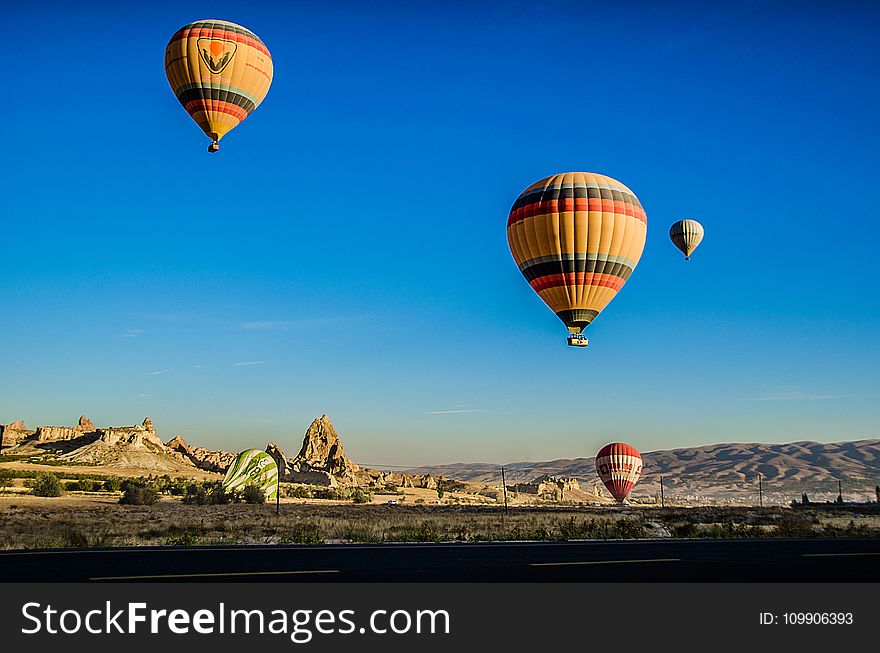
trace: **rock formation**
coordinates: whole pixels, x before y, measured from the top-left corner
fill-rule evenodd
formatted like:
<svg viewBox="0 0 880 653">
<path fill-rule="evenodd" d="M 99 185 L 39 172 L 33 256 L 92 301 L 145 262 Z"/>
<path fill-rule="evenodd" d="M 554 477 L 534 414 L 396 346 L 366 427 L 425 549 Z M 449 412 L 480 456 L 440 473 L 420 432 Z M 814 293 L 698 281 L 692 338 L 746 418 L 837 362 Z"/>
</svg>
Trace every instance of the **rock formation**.
<svg viewBox="0 0 880 653">
<path fill-rule="evenodd" d="M 348 476 L 359 470 L 358 466 L 346 458 L 343 447 L 336 430 L 326 414 L 314 420 L 307 430 L 299 453 L 294 460 L 294 463 L 306 466 L 313 470 L 327 471 L 335 476 Z"/>
<path fill-rule="evenodd" d="M 540 499 L 559 501 L 571 498 L 575 495 L 581 496 L 581 488 L 580 483 L 576 478 L 556 476 L 545 474 L 539 476 L 527 483 L 519 483 L 507 485 L 507 489 L 512 492 L 536 495 Z"/>
<path fill-rule="evenodd" d="M 3 447 L 14 454 L 39 456 L 54 455 L 61 462 L 76 464 L 101 465 L 157 471 L 178 472 L 196 468 L 204 471 L 224 474 L 237 453 L 190 445 L 180 434 L 165 443 L 161 442 L 151 419 L 147 416 L 140 425 L 116 427 L 98 427 L 84 414 L 75 426 L 41 426 L 35 431 L 29 430 L 20 421 L 1 427 Z M 338 433 L 327 416 L 323 415 L 311 423 L 305 433 L 299 453 L 290 460 L 276 443 L 268 443 L 266 450 L 277 462 L 281 481 L 324 486 L 352 486 L 359 485 L 382 489 L 388 487 L 437 489 L 437 479 L 428 473 L 419 476 L 397 472 L 362 468 L 347 458 Z"/>
<path fill-rule="evenodd" d="M 6 425 L 0 425 L 0 448 L 9 448 L 17 446 L 26 439 L 35 435 L 35 431 L 27 428 L 21 419 Z"/>
<path fill-rule="evenodd" d="M 72 440 L 81 438 L 87 433 L 80 425 L 70 427 L 64 426 L 38 426 L 36 430 L 35 439 L 38 442 L 46 442 Z"/>
<path fill-rule="evenodd" d="M 355 474 L 361 469 L 346 457 L 338 433 L 327 416 L 323 415 L 314 420 L 307 430 L 299 454 L 291 461 L 289 474 L 282 479 L 294 482 L 335 486 L 340 484 L 353 485 L 357 483 Z"/>
<path fill-rule="evenodd" d="M 274 443 L 270 442 L 266 447 L 266 451 L 275 461 L 278 467 L 279 477 L 283 479 L 288 477 L 290 473 L 290 464 L 280 447 Z"/>
<path fill-rule="evenodd" d="M 236 454 L 232 452 L 217 450 L 210 450 L 203 447 L 191 446 L 181 435 L 177 435 L 164 445 L 166 450 L 179 459 L 205 471 L 225 473 L 231 464 Z"/>
<path fill-rule="evenodd" d="M 118 444 L 129 445 L 133 447 L 143 447 L 149 445 L 154 448 L 164 450 L 164 446 L 152 424 L 150 419 L 147 417 L 141 425 L 137 425 L 121 427 L 110 427 L 97 429 L 100 440 L 106 444 L 112 446 Z"/>
</svg>

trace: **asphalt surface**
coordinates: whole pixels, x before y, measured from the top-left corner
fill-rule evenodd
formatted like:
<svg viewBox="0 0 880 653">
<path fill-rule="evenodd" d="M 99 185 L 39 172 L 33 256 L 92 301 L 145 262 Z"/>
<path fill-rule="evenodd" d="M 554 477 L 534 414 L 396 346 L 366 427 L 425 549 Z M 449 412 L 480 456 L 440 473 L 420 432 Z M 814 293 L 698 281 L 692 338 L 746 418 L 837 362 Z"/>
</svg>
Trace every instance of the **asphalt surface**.
<svg viewBox="0 0 880 653">
<path fill-rule="evenodd" d="M 880 539 L 804 539 L 719 540 L 671 540 L 360 545 L 181 547 L 155 547 L 21 551 L 0 551 L 0 580 L 7 582 L 152 582 L 229 581 L 332 582 L 787 582 L 880 582 Z"/>
</svg>

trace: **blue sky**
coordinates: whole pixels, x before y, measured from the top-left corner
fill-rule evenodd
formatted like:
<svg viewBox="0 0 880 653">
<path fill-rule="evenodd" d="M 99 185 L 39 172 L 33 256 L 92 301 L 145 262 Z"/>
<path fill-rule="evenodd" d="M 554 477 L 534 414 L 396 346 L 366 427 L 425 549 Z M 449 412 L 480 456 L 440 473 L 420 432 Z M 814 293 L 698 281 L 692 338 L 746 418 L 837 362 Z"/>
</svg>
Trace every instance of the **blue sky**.
<svg viewBox="0 0 880 653">
<path fill-rule="evenodd" d="M 236 448 L 277 442 L 294 454 L 310 419 L 327 412 L 356 461 L 383 464 L 534 460 L 592 455 L 603 443 L 621 438 L 646 451 L 722 441 L 840 440 L 877 436 L 880 347 L 876 242 L 878 9 L 865 2 L 816 7 L 803 3 L 533 3 L 298 3 L 154 2 L 94 9 L 17 7 L 2 43 L 8 89 L 0 170 L 4 183 L 0 340 L 0 422 L 71 423 L 83 412 L 100 424 L 129 424 L 151 415 L 163 438 L 179 433 L 205 447 Z M 648 214 L 648 240 L 641 262 L 624 289 L 588 330 L 589 349 L 566 348 L 564 327 L 527 286 L 512 260 L 504 233 L 508 210 L 522 189 L 546 175 L 571 170 L 595 171 L 620 179 L 638 195 Z M 206 139 L 176 101 L 163 74 L 164 45 L 178 26 L 207 16 L 233 20 L 258 33 L 274 55 L 275 78 L 265 102 L 209 156 Z M 667 240 L 668 225 L 685 216 L 702 221 L 707 237 L 689 264 Z"/>
</svg>

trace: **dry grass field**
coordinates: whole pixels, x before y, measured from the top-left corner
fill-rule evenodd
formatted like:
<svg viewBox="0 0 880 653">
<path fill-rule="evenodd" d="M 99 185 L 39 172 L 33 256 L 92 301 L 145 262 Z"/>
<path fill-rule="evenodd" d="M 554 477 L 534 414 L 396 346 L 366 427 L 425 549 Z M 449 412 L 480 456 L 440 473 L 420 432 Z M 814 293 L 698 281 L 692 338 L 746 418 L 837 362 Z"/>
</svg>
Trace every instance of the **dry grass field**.
<svg viewBox="0 0 880 653">
<path fill-rule="evenodd" d="M 751 537 L 786 536 L 880 536 L 880 514 L 857 510 L 849 511 L 793 510 L 785 508 L 630 508 L 512 508 L 508 513 L 496 506 L 354 504 L 329 501 L 284 501 L 277 516 L 273 504 L 185 505 L 176 499 L 163 498 L 151 506 L 122 506 L 114 494 L 71 494 L 53 499 L 15 493 L 0 496 L 0 541 L 4 549 L 153 545 L 188 545 L 371 542 L 406 542 L 514 540 L 621 539 L 655 537 Z"/>
</svg>

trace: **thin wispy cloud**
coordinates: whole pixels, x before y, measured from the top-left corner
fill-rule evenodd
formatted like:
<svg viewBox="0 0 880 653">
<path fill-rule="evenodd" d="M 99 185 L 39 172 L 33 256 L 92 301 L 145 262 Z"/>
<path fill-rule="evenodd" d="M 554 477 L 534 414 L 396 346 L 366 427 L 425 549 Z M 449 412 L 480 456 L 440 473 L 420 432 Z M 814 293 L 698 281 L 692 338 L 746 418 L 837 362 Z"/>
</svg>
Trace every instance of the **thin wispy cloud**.
<svg viewBox="0 0 880 653">
<path fill-rule="evenodd" d="M 249 322 L 245 322 L 241 324 L 241 328 L 247 330 L 268 330 L 289 328 L 295 322 L 289 321 L 251 321 Z"/>
<path fill-rule="evenodd" d="M 239 362 L 232 363 L 236 367 L 244 367 L 260 365 L 264 364 L 267 361 L 243 361 Z"/>
<path fill-rule="evenodd" d="M 241 329 L 248 330 L 272 330 L 281 331 L 304 327 L 316 326 L 320 326 L 340 321 L 336 319 L 328 317 L 312 317 L 292 320 L 259 320 L 243 322 L 239 325 Z"/>
<path fill-rule="evenodd" d="M 143 393 L 138 395 L 139 398 L 144 398 L 150 396 L 147 394 L 143 394 Z"/>
<path fill-rule="evenodd" d="M 169 372 L 171 370 L 164 369 L 162 370 L 157 370 L 149 372 L 146 374 L 152 376 L 164 374 Z"/>
<path fill-rule="evenodd" d="M 144 332 L 140 329 L 129 329 L 120 335 L 120 337 L 127 338 L 133 338 Z"/>
<path fill-rule="evenodd" d="M 457 408 L 459 409 L 440 410 L 430 411 L 426 411 L 426 414 L 431 415 L 453 414 L 468 413 L 480 412 L 482 409 L 470 408 L 471 409 Z"/>
</svg>

